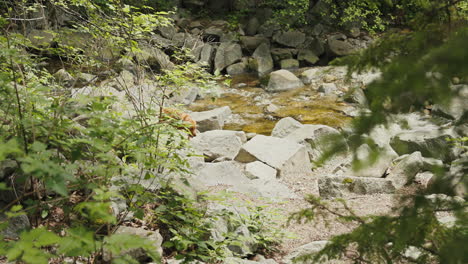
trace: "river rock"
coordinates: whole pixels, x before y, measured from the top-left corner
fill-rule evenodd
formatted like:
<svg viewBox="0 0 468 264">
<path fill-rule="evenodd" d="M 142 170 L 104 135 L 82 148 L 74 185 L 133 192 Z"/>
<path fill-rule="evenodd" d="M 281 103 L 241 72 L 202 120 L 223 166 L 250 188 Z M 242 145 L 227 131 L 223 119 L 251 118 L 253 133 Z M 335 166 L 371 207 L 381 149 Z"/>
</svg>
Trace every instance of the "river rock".
<svg viewBox="0 0 468 264">
<path fill-rule="evenodd" d="M 324 84 L 320 85 L 318 91 L 324 93 L 324 95 L 328 96 L 336 94 L 336 93 L 338 90 L 338 89 L 335 83 L 322 83 Z"/>
<path fill-rule="evenodd" d="M 72 84 L 72 83 L 74 80 L 73 76 L 64 69 L 61 69 L 56 72 L 55 71 L 54 75 L 53 75 L 56 80 L 62 83 L 64 83 L 68 85 Z"/>
<path fill-rule="evenodd" d="M 446 139 L 452 139 L 453 137 L 449 131 L 443 132 L 435 130 L 413 130 L 411 131 L 403 132 L 398 134 L 392 138 L 390 143 L 392 147 L 399 155 L 408 154 L 418 151 L 421 152 L 422 156 L 435 158 L 446 162 L 454 159 L 456 155 L 454 148 L 449 144 L 448 144 Z"/>
<path fill-rule="evenodd" d="M 242 166 L 236 162 L 232 161 L 222 161 L 224 162 L 212 163 L 207 163 L 199 172 L 195 177 L 196 179 L 200 181 L 206 186 L 226 185 L 230 190 L 238 191 L 243 187 L 247 186 L 250 187 L 250 179 L 245 176 L 242 172 Z M 254 187 L 243 193 L 251 194 L 255 193 Z"/>
<path fill-rule="evenodd" d="M 304 33 L 297 31 L 289 31 L 285 32 L 279 32 L 272 37 L 275 42 L 288 47 L 296 48 L 298 47 L 305 42 L 305 37 L 306 37 Z"/>
<path fill-rule="evenodd" d="M 344 56 L 349 55 L 355 52 L 356 51 L 355 47 L 344 40 L 341 40 L 336 38 L 332 36 L 333 37 L 328 37 L 328 48 L 333 55 L 338 56 Z"/>
<path fill-rule="evenodd" d="M 394 193 L 396 189 L 394 185 L 392 180 L 387 179 L 383 178 L 367 178 L 351 176 L 319 176 L 318 182 L 319 188 L 319 192 L 321 197 L 326 198 L 343 197 L 351 193 L 355 194 L 366 195 L 381 193 Z"/>
<path fill-rule="evenodd" d="M 291 117 L 287 117 L 283 118 L 275 124 L 275 126 L 272 131 L 271 136 L 280 138 L 284 138 L 285 137 L 294 131 L 298 129 L 303 126 L 300 122 Z"/>
<path fill-rule="evenodd" d="M 369 72 L 364 72 L 359 74 L 357 73 L 353 73 L 352 76 L 353 78 L 362 83 L 362 85 L 367 86 L 371 83 L 380 79 L 381 79 L 382 74 L 381 72 L 367 71 Z"/>
<path fill-rule="evenodd" d="M 239 44 L 233 43 L 228 43 L 222 43 L 221 44 L 218 48 L 215 56 L 214 67 L 215 73 L 219 73 L 223 70 L 228 66 L 233 64 L 241 60 L 242 56 L 242 52 L 241 47 Z"/>
<path fill-rule="evenodd" d="M 248 64 L 246 61 L 242 61 L 235 64 L 228 66 L 226 70 L 228 75 L 233 76 L 245 73 L 248 71 Z"/>
<path fill-rule="evenodd" d="M 339 131 L 331 127 L 324 125 L 303 125 L 290 133 L 284 138 L 305 146 L 309 154 L 311 161 L 315 161 L 319 159 L 319 158 L 336 144 L 339 144 L 342 149 L 346 152 L 348 150 L 348 146 L 344 138 Z"/>
<path fill-rule="evenodd" d="M 299 67 L 299 61 L 294 59 L 285 59 L 280 62 L 280 68 L 283 69 L 298 69 Z"/>
<path fill-rule="evenodd" d="M 156 31 L 158 33 L 162 36 L 167 39 L 172 39 L 177 32 L 177 28 L 172 24 L 168 23 L 163 26 L 159 26 Z"/>
<path fill-rule="evenodd" d="M 398 158 L 396 165 L 389 169 L 389 172 L 386 178 L 387 179 L 391 180 L 396 188 L 400 188 L 404 186 L 409 182 L 412 182 L 417 174 L 423 166 L 423 158 L 420 152 L 415 152 L 411 154 L 402 156 Z"/>
<path fill-rule="evenodd" d="M 324 54 L 325 50 L 324 44 L 322 42 L 319 38 L 307 36 L 304 45 L 302 45 L 304 50 L 307 50 L 311 52 L 317 57 L 322 56 L 320 55 Z"/>
<path fill-rule="evenodd" d="M 313 65 L 319 61 L 319 59 L 318 57 L 313 51 L 305 49 L 301 49 L 303 50 L 299 50 L 298 55 L 298 57 L 297 57 L 300 62 L 307 66 Z"/>
<path fill-rule="evenodd" d="M 245 28 L 245 34 L 248 36 L 254 36 L 257 32 L 260 26 L 260 23 L 257 17 L 254 16 L 250 18 Z"/>
<path fill-rule="evenodd" d="M 292 141 L 274 137 L 269 137 L 261 135 L 257 135 L 245 144 L 242 147 L 235 159 L 235 160 L 246 163 L 257 161 L 261 161 L 278 170 L 278 176 L 281 177 L 288 175 L 302 175 L 310 173 L 311 169 L 311 165 L 305 147 Z"/>
<path fill-rule="evenodd" d="M 258 30 L 258 33 L 261 34 L 266 37 L 271 38 L 274 34 L 276 32 L 281 29 L 281 25 L 278 24 L 280 23 L 269 23 L 267 22 L 260 26 Z"/>
<path fill-rule="evenodd" d="M 367 106 L 367 99 L 364 92 L 361 88 L 357 87 L 355 87 L 345 94 L 344 98 L 343 98 L 345 102 L 354 103 L 358 104 L 362 106 Z"/>
<path fill-rule="evenodd" d="M 204 36 L 208 41 L 215 40 L 220 40 L 221 36 L 224 34 L 224 30 L 221 28 L 217 26 L 211 26 L 204 30 Z"/>
<path fill-rule="evenodd" d="M 249 179 L 244 173 L 242 164 L 234 161 L 223 161 L 216 163 L 206 163 L 205 167 L 197 174 L 196 178 L 207 186 L 215 186 L 220 185 L 225 186 L 227 190 L 242 193 L 252 197 L 263 198 L 267 198 L 278 201 L 284 199 L 297 198 L 297 195 L 277 179 Z M 268 175 L 269 178 L 272 175 Z"/>
<path fill-rule="evenodd" d="M 273 168 L 260 161 L 257 161 L 246 164 L 245 169 L 245 173 L 247 177 L 251 179 L 270 180 L 276 179 L 277 171 Z"/>
<path fill-rule="evenodd" d="M 240 40 L 242 47 L 243 48 L 251 52 L 255 51 L 261 44 L 265 43 L 269 44 L 269 40 L 265 37 L 261 36 L 243 36 L 239 38 L 241 39 Z"/>
<path fill-rule="evenodd" d="M 453 161 L 451 164 L 449 172 L 450 172 L 450 179 L 451 183 L 455 186 L 454 188 L 454 192 L 456 196 L 461 197 L 466 197 L 467 193 L 466 175 L 468 175 L 468 156 L 466 156 L 459 159 Z"/>
<path fill-rule="evenodd" d="M 96 80 L 97 82 L 97 76 L 92 74 L 80 72 L 77 76 L 77 80 L 80 84 L 84 84 L 86 85 L 94 83 Z"/>
<path fill-rule="evenodd" d="M 317 253 L 325 247 L 329 242 L 327 241 L 315 241 L 301 246 L 288 255 L 282 261 L 286 264 L 305 264 L 312 263 L 307 261 L 306 262 L 302 261 L 299 261 L 295 260 L 296 258 L 307 255 L 312 255 L 312 256 Z M 319 263 L 323 263 L 322 261 Z"/>
<path fill-rule="evenodd" d="M 205 66 L 209 68 L 207 69 L 211 69 L 213 63 L 215 50 L 212 45 L 208 44 L 204 44 L 201 50 L 200 57 L 197 63 Z"/>
<path fill-rule="evenodd" d="M 388 169 L 391 165 L 393 160 L 398 156 L 396 152 L 392 149 L 388 147 L 372 149 L 368 144 L 362 144 L 356 151 L 356 161 L 360 163 L 363 166 L 359 166 L 353 173 L 357 176 L 362 177 L 372 177 L 379 178 L 384 176 Z"/>
<path fill-rule="evenodd" d="M 278 62 L 282 60 L 288 59 L 292 59 L 293 57 L 293 55 L 291 49 L 279 48 L 272 48 L 271 51 L 272 57 L 275 62 Z"/>
<path fill-rule="evenodd" d="M 436 176 L 435 174 L 429 171 L 424 171 L 426 172 L 421 172 L 417 174 L 416 175 L 414 178 L 414 182 L 419 185 L 426 189 L 427 188 L 432 184 L 434 183 Z"/>
<path fill-rule="evenodd" d="M 173 63 L 170 61 L 170 57 L 161 50 L 158 48 L 147 45 L 140 45 L 141 50 L 139 52 L 135 53 L 136 60 L 142 63 L 155 67 L 159 70 L 171 70 L 175 67 Z"/>
<path fill-rule="evenodd" d="M 221 42 L 237 42 L 239 39 L 238 34 L 236 32 L 228 31 L 230 32 L 226 32 L 221 36 L 220 41 Z"/>
<path fill-rule="evenodd" d="M 194 148 L 202 152 L 205 157 L 205 161 L 209 162 L 220 158 L 224 158 L 228 160 L 233 160 L 238 153 L 241 147 L 247 140 L 245 133 L 240 131 L 217 130 L 213 130 L 199 134 L 191 140 L 191 144 L 192 144 Z"/>
<path fill-rule="evenodd" d="M 201 90 L 197 87 L 191 86 L 185 86 L 180 88 L 176 91 L 172 93 L 171 102 L 177 104 L 189 105 L 195 101 L 200 91 Z"/>
<path fill-rule="evenodd" d="M 271 56 L 269 45 L 268 43 L 261 43 L 255 51 L 252 56 L 252 65 L 251 67 L 260 77 L 266 75 L 264 74 L 270 73 L 273 69 L 273 60 Z"/>
<path fill-rule="evenodd" d="M 212 130 L 220 130 L 223 128 L 225 121 L 232 113 L 231 109 L 227 106 L 203 112 L 194 112 L 190 114 L 193 120 L 197 121 L 197 129 L 201 132 Z"/>
<path fill-rule="evenodd" d="M 304 84 L 311 84 L 312 82 L 320 79 L 322 75 L 320 73 L 320 69 L 318 68 L 313 68 L 303 72 L 300 74 L 300 78 Z"/>
<path fill-rule="evenodd" d="M 273 201 L 281 201 L 287 199 L 295 199 L 300 197 L 295 193 L 284 184 L 277 179 L 255 179 L 250 182 L 253 188 L 259 197 L 267 198 Z"/>
<path fill-rule="evenodd" d="M 287 70 L 281 69 L 283 70 L 278 70 L 271 73 L 270 75 L 270 79 L 266 88 L 266 91 L 271 92 L 277 92 L 289 90 L 297 88 L 304 86 L 303 85 L 302 81 L 294 75 L 294 74 Z"/>
<path fill-rule="evenodd" d="M 155 34 L 151 37 L 150 44 L 162 49 L 165 49 L 173 47 L 173 42 L 169 39 L 167 39 L 158 34 Z"/>
<path fill-rule="evenodd" d="M 458 120 L 464 115 L 468 117 L 468 85 L 454 85 L 452 88 L 455 92 L 456 95 L 451 98 L 446 104 L 438 104 L 434 105 L 432 109 L 432 113 L 449 119 Z M 464 120 L 462 121 L 467 122 L 468 120 Z"/>
</svg>

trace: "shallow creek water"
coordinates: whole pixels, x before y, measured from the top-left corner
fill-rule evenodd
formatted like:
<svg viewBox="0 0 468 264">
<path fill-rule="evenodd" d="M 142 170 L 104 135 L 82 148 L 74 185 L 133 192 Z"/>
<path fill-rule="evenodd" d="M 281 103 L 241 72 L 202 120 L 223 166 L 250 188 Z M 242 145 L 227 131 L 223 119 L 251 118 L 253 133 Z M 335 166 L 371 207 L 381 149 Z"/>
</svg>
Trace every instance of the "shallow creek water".
<svg viewBox="0 0 468 264">
<path fill-rule="evenodd" d="M 225 123 L 224 129 L 229 130 L 241 130 L 247 132 L 252 132 L 260 134 L 269 135 L 277 121 L 284 117 L 292 117 L 304 124 L 322 124 L 337 128 L 342 127 L 348 123 L 351 119 L 342 111 L 346 107 L 345 103 L 337 102 L 335 98 L 329 98 L 321 96 L 314 85 L 308 85 L 288 91 L 275 93 L 269 93 L 260 87 L 260 82 L 256 76 L 252 75 L 240 75 L 232 78 L 231 87 L 225 88 L 221 88 L 221 95 L 216 98 L 208 97 L 195 101 L 188 109 L 192 111 L 205 111 L 224 106 L 229 106 L 233 113 L 232 117 Z M 272 104 L 278 107 L 273 113 L 266 110 L 267 106 Z M 241 83 L 247 84 L 247 86 L 242 88 L 234 88 Z"/>
</svg>

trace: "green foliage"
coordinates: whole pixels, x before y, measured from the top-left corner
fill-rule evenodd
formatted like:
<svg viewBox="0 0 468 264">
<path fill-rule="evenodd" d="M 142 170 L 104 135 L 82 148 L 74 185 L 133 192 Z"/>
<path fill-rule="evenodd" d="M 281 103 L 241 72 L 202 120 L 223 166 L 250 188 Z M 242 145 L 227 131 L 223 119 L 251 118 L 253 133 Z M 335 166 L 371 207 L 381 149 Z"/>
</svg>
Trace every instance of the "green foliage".
<svg viewBox="0 0 468 264">
<path fill-rule="evenodd" d="M 267 206 L 248 206 L 248 215 L 241 214 L 237 217 L 231 212 L 224 212 L 230 217 L 230 221 L 235 227 L 246 226 L 253 238 L 254 242 L 257 246 L 257 251 L 263 254 L 270 254 L 276 251 L 278 246 L 280 245 L 286 235 L 285 232 L 275 225 L 281 217 L 279 215 L 277 211 L 265 208 Z M 235 244 L 235 242 L 242 242 L 242 236 L 235 236 L 235 234 L 230 234 L 230 244 Z"/>
<path fill-rule="evenodd" d="M 247 206 L 246 215 L 231 209 L 213 210 L 208 209 L 210 203 L 222 204 L 227 203 L 232 206 L 232 197 L 228 198 L 223 195 L 219 196 L 200 196 L 196 202 L 187 197 L 176 192 L 171 187 L 159 192 L 157 203 L 159 204 L 154 211 L 155 216 L 154 220 L 160 229 L 166 231 L 163 235 L 166 241 L 163 245 L 172 252 L 176 253 L 175 258 L 182 259 L 187 263 L 197 260 L 211 263 L 222 260 L 233 253 L 227 250 L 232 247 L 245 248 L 245 242 L 256 246 L 256 251 L 251 253 L 272 253 L 281 242 L 285 235 L 283 231 L 273 225 L 278 221 L 278 215 L 273 211 L 268 211 L 262 206 Z M 222 238 L 213 239 L 212 235 L 220 223 L 225 224 L 228 229 L 225 233 L 219 234 Z M 248 234 L 238 231 L 247 228 Z M 246 204 L 240 203 L 238 206 L 242 207 Z"/>
<path fill-rule="evenodd" d="M 160 226 L 161 230 L 166 230 L 167 234 L 162 235 L 167 237 L 164 246 L 178 253 L 175 258 L 182 259 L 186 262 L 197 260 L 212 262 L 223 259 L 224 253 L 222 243 L 216 242 L 210 239 L 210 235 L 212 224 L 206 216 L 206 210 L 197 206 L 194 201 L 180 194 L 169 188 L 169 189 L 160 192 L 158 202 L 161 204 L 154 210 L 156 223 Z"/>
<path fill-rule="evenodd" d="M 55 245 L 60 241 L 60 237 L 44 228 L 37 228 L 30 231 L 25 231 L 21 233 L 19 241 L 16 243 L 10 243 L 6 246 L 11 245 L 7 250 L 6 256 L 9 261 L 23 261 L 27 263 L 37 264 L 48 263 L 48 259 L 53 255 L 43 250 L 42 251 L 43 247 Z"/>
<path fill-rule="evenodd" d="M 10 30 L 11 22 L 3 18 L 15 18 L 23 14 L 27 16 L 43 7 L 31 6 L 30 10 L 27 1 L 8 2 L 14 8 L 2 10 L 2 33 L 0 37 L 0 145 L 0 162 L 13 161 L 19 165 L 14 172 L 16 179 L 24 181 L 15 203 L 23 204 L 25 208 L 13 206 L 14 211 L 6 212 L 10 218 L 26 213 L 32 219 L 40 219 L 32 224 L 44 223 L 44 228 L 33 227 L 30 231 L 24 231 L 18 241 L 10 240 L 0 242 L 0 254 L 7 256 L 10 261 L 22 261 L 26 263 L 47 263 L 52 259 L 62 260 L 66 257 L 83 258 L 89 261 L 100 258 L 106 251 L 114 263 L 136 263 L 123 253 L 140 247 L 155 261 L 159 261 L 160 257 L 151 243 L 139 237 L 124 235 L 114 235 L 113 231 L 131 211 L 139 213 L 144 202 L 155 198 L 157 194 L 149 192 L 140 182 L 153 179 L 157 185 L 161 174 L 173 175 L 187 173 L 188 163 L 179 151 L 186 148 L 186 135 L 180 133 L 171 122 L 158 123 L 161 108 L 165 106 L 164 99 L 170 92 L 164 89 L 167 85 L 182 86 L 193 78 L 198 84 L 207 85 L 210 81 L 201 69 L 194 64 L 184 65 L 180 64 L 174 72 L 158 75 L 145 65 L 134 63 L 138 69 L 146 69 L 154 75 L 151 79 L 161 87 L 162 98 L 152 98 L 152 104 L 141 102 L 125 89 L 126 97 L 132 98 L 135 115 L 127 117 L 114 109 L 119 98 L 111 96 L 94 97 L 88 96 L 71 96 L 76 83 L 66 83 L 56 79 L 41 66 L 44 59 L 60 58 L 72 72 L 100 71 L 114 61 L 107 61 L 101 56 L 104 50 L 116 50 L 111 60 L 116 60 L 140 49 L 140 43 L 149 40 L 155 28 L 169 22 L 165 13 L 148 13 L 149 7 L 138 8 L 115 1 L 70 0 L 66 1 L 49 1 L 47 8 L 64 10 L 82 22 L 74 24 L 75 29 L 52 31 L 58 46 L 37 46 L 22 35 Z M 63 209 L 63 218 L 58 225 L 48 226 L 55 208 Z M 117 179 L 125 179 L 134 182 L 132 195 L 124 198 L 115 189 L 123 192 L 128 183 Z M 124 212 L 114 212 L 111 207 L 112 202 L 123 199 L 127 206 Z M 17 187 L 1 183 L 0 188 L 18 192 Z M 34 55 L 25 51 L 43 54 L 49 58 Z M 17 24 L 27 23 L 20 19 Z M 8 219 L 0 225 L 8 223 Z"/>
<path fill-rule="evenodd" d="M 293 25 L 298 26 L 302 25 L 307 24 L 307 12 L 309 9 L 310 0 L 284 0 L 280 1 L 270 0 L 262 1 L 260 7 L 265 7 L 270 8 L 274 10 L 274 17 L 269 21 L 286 25 Z"/>
</svg>

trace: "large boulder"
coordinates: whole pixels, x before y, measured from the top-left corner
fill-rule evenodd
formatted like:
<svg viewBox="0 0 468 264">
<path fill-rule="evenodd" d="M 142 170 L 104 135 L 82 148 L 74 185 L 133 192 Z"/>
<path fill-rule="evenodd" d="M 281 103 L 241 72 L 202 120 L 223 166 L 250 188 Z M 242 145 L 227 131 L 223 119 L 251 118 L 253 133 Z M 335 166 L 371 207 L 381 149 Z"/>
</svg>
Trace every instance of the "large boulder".
<svg viewBox="0 0 468 264">
<path fill-rule="evenodd" d="M 245 167 L 245 175 L 251 179 L 270 180 L 276 179 L 277 174 L 277 170 L 269 166 L 262 162 L 258 161 L 253 161 L 255 162 L 247 163 Z"/>
<path fill-rule="evenodd" d="M 277 179 L 255 179 L 250 182 L 256 192 L 258 193 L 257 196 L 270 199 L 274 201 L 280 201 L 286 199 L 294 199 L 299 197 L 295 193 L 284 184 Z"/>
<path fill-rule="evenodd" d="M 306 39 L 305 43 L 300 47 L 311 52 L 316 56 L 320 56 L 325 52 L 325 48 L 323 42 L 319 38 L 308 36 Z"/>
<path fill-rule="evenodd" d="M 270 179 L 271 175 L 266 178 L 260 178 L 251 180 L 244 172 L 242 164 L 234 161 L 222 161 L 224 162 L 212 163 L 208 163 L 197 173 L 196 178 L 206 186 L 223 186 L 227 190 L 242 193 L 253 197 L 268 198 L 274 200 L 280 200 L 298 197 L 285 185 L 275 178 Z"/>
<path fill-rule="evenodd" d="M 421 152 L 422 156 L 435 158 L 446 162 L 453 160 L 456 156 L 455 150 L 446 140 L 454 138 L 449 130 L 444 132 L 435 130 L 413 130 L 400 133 L 391 139 L 390 145 L 399 155 L 410 154 L 417 151 Z"/>
<path fill-rule="evenodd" d="M 245 28 L 245 34 L 248 36 L 254 36 L 257 32 L 260 26 L 260 23 L 257 17 L 253 16 L 255 17 L 250 18 Z"/>
<path fill-rule="evenodd" d="M 296 48 L 298 47 L 305 42 L 306 35 L 304 33 L 297 31 L 289 31 L 285 32 L 279 32 L 273 36 L 273 40 L 277 43 L 288 47 Z"/>
<path fill-rule="evenodd" d="M 280 68 L 283 69 L 298 69 L 299 67 L 299 61 L 294 59 L 285 59 L 280 61 Z"/>
<path fill-rule="evenodd" d="M 342 197 L 350 194 L 354 194 L 367 195 L 381 193 L 394 193 L 396 189 L 394 185 L 392 180 L 383 178 L 367 178 L 351 176 L 320 176 L 318 180 L 319 190 L 320 196 L 325 198 Z"/>
<path fill-rule="evenodd" d="M 319 86 L 318 91 L 322 93 L 327 96 L 329 96 L 337 93 L 338 92 L 338 88 L 335 83 L 323 83 L 323 84 Z"/>
<path fill-rule="evenodd" d="M 452 97 L 448 103 L 444 104 L 438 104 L 433 106 L 432 113 L 434 114 L 451 119 L 458 120 L 464 116 L 468 116 L 468 85 L 456 85 L 451 88 L 455 91 L 456 96 Z M 468 120 L 464 120 L 465 123 Z"/>
<path fill-rule="evenodd" d="M 337 38 L 332 36 L 333 37 L 329 37 L 327 42 L 328 44 L 328 48 L 332 55 L 339 56 L 344 56 L 349 55 L 355 52 L 356 48 L 352 45 L 344 40 L 338 39 Z"/>
<path fill-rule="evenodd" d="M 248 72 L 248 62 L 243 60 L 243 61 L 228 66 L 226 70 L 228 75 L 233 76 L 241 74 Z"/>
<path fill-rule="evenodd" d="M 159 26 L 156 30 L 156 32 L 163 36 L 163 37 L 168 39 L 172 39 L 173 37 L 177 32 L 177 28 L 172 24 L 166 24 L 162 26 Z"/>
<path fill-rule="evenodd" d="M 226 43 L 221 43 L 217 50 L 215 57 L 214 63 L 214 67 L 215 73 L 220 73 L 228 66 L 240 61 L 242 58 L 242 52 L 241 47 L 240 45 L 235 43 L 225 42 Z"/>
<path fill-rule="evenodd" d="M 375 149 L 371 148 L 368 144 L 362 144 L 356 151 L 356 161 L 362 165 L 357 167 L 353 173 L 357 176 L 364 177 L 372 177 L 379 178 L 384 176 L 391 165 L 393 160 L 399 156 L 392 149 L 388 147 L 380 148 L 376 147 Z"/>
<path fill-rule="evenodd" d="M 236 162 L 232 161 L 223 161 L 225 162 L 211 163 L 206 164 L 196 175 L 196 179 L 203 183 L 206 186 L 226 185 L 232 188 L 237 188 L 241 186 L 249 185 L 250 179 L 245 176 L 242 171 L 242 166 Z"/>
<path fill-rule="evenodd" d="M 171 70 L 175 67 L 173 63 L 170 61 L 170 57 L 161 50 L 158 48 L 147 45 L 141 45 L 141 49 L 140 51 L 135 53 L 134 55 L 137 61 L 149 65 L 153 67 L 155 67 L 160 70 Z"/>
<path fill-rule="evenodd" d="M 285 48 L 272 48 L 271 51 L 272 57 L 275 62 L 278 62 L 285 59 L 292 59 L 293 57 L 293 49 Z"/>
<path fill-rule="evenodd" d="M 265 37 L 259 36 L 242 36 L 241 38 L 240 36 L 240 41 L 243 48 L 251 52 L 255 51 L 261 44 L 265 43 L 269 44 L 269 40 Z"/>
<path fill-rule="evenodd" d="M 270 75 L 270 79 L 266 88 L 266 90 L 270 92 L 274 92 L 285 91 L 297 88 L 304 86 L 303 85 L 302 81 L 292 73 L 289 71 L 282 69 L 283 70 L 278 70 L 271 73 Z"/>
<path fill-rule="evenodd" d="M 309 154 L 311 161 L 315 161 L 319 159 L 322 155 L 328 151 L 336 145 L 340 145 L 344 151 L 348 151 L 348 146 L 344 138 L 339 131 L 331 127 L 324 125 L 304 125 L 299 128 L 293 131 L 288 135 L 284 138 L 305 146 Z"/>
<path fill-rule="evenodd" d="M 235 159 L 235 160 L 246 163 L 257 161 L 260 161 L 278 170 L 278 176 L 281 177 L 288 175 L 292 175 L 295 177 L 302 175 L 309 174 L 311 171 L 311 164 L 305 147 L 292 141 L 280 138 L 258 135 L 242 146 L 242 147 Z"/>
<path fill-rule="evenodd" d="M 267 43 L 261 43 L 256 49 L 252 56 L 253 60 L 251 64 L 254 64 L 250 67 L 259 75 L 257 76 L 262 76 L 272 71 L 273 69 L 273 60 L 270 51 L 269 44 Z"/>
<path fill-rule="evenodd" d="M 315 241 L 301 246 L 293 251 L 293 252 L 289 254 L 283 259 L 283 263 L 288 264 L 307 264 L 312 262 L 306 261 L 300 261 L 296 260 L 297 258 L 302 257 L 307 255 L 311 255 L 312 256 L 322 250 L 329 242 L 327 241 Z M 320 263 L 324 263 L 325 260 L 321 260 Z"/>
<path fill-rule="evenodd" d="M 224 35 L 224 31 L 221 27 L 215 26 L 211 26 L 206 29 L 205 29 L 203 34 L 204 38 L 208 41 L 219 41 L 222 36 Z"/>
<path fill-rule="evenodd" d="M 212 67 L 214 59 L 215 49 L 212 45 L 208 44 L 206 44 L 202 47 L 199 59 L 197 62 L 199 64 L 206 67 L 210 70 Z"/>
<path fill-rule="evenodd" d="M 212 130 L 221 130 L 223 127 L 226 120 L 231 114 L 231 109 L 227 106 L 207 111 L 199 112 L 194 112 L 190 114 L 193 120 L 197 121 L 197 129 L 201 132 Z"/>
<path fill-rule="evenodd" d="M 298 129 L 303 126 L 300 122 L 291 117 L 287 117 L 283 118 L 275 124 L 275 126 L 272 131 L 271 136 L 276 137 L 283 138 L 285 137 L 294 131 Z"/>
<path fill-rule="evenodd" d="M 466 197 L 467 193 L 467 188 L 468 184 L 467 183 L 468 179 L 467 179 L 466 175 L 468 175 L 468 156 L 466 156 L 459 159 L 453 161 L 450 168 L 450 180 L 452 183 L 454 187 L 454 192 L 456 196 L 462 197 Z"/>
<path fill-rule="evenodd" d="M 54 78 L 59 82 L 65 85 L 71 85 L 74 81 L 75 80 L 73 76 L 68 72 L 64 69 L 59 69 L 58 71 L 53 74 Z"/>
<path fill-rule="evenodd" d="M 319 57 L 311 50 L 303 49 L 301 50 L 299 50 L 297 59 L 303 64 L 308 66 L 313 65 L 319 61 Z"/>
<path fill-rule="evenodd" d="M 201 90 L 197 87 L 193 86 L 184 86 L 179 89 L 175 91 L 171 94 L 171 98 L 170 98 L 172 103 L 177 104 L 189 105 L 195 101 L 200 91 Z"/>
<path fill-rule="evenodd" d="M 355 87 L 345 94 L 343 99 L 344 99 L 345 102 L 354 103 L 365 107 L 366 105 L 367 107 L 367 99 L 363 89 L 359 88 L 360 87 Z"/>
<path fill-rule="evenodd" d="M 391 180 L 396 188 L 400 188 L 404 186 L 409 182 L 412 182 L 417 174 L 419 173 L 422 168 L 424 164 L 423 158 L 420 152 L 414 152 L 414 153 L 407 155 L 402 156 L 397 159 L 396 165 L 389 169 L 389 172 L 386 178 L 387 179 Z"/>
<path fill-rule="evenodd" d="M 199 134 L 190 141 L 194 148 L 202 152 L 205 157 L 205 161 L 211 161 L 222 158 L 223 159 L 233 160 L 238 153 L 241 147 L 247 140 L 244 132 L 239 131 L 217 130 L 212 130 Z"/>
<path fill-rule="evenodd" d="M 185 33 L 181 32 L 180 33 L 176 33 L 172 38 L 172 44 L 177 47 L 182 48 L 186 48 L 190 50 L 192 50 L 199 46 L 203 46 L 203 41 L 199 38 L 189 33 Z"/>
<path fill-rule="evenodd" d="M 322 76 L 321 72 L 319 68 L 313 68 L 303 72 L 300 74 L 300 78 L 304 84 L 311 84 L 311 83 L 319 80 Z"/>
</svg>

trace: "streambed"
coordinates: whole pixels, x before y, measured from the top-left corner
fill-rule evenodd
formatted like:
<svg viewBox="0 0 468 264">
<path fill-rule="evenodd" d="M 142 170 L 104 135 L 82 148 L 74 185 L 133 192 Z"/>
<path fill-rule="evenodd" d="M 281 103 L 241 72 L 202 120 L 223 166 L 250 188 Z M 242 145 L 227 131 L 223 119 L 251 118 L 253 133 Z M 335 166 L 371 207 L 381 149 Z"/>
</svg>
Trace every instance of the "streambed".
<svg viewBox="0 0 468 264">
<path fill-rule="evenodd" d="M 286 117 L 292 117 L 304 124 L 322 124 L 337 128 L 345 126 L 352 118 L 346 114 L 346 109 L 350 107 L 345 103 L 337 101 L 337 97 L 331 96 L 325 96 L 317 91 L 317 84 L 312 84 L 288 91 L 275 93 L 266 92 L 260 85 L 260 81 L 253 75 L 245 74 L 236 76 L 232 78 L 230 87 L 220 87 L 220 96 L 215 98 L 208 96 L 202 99 L 197 100 L 189 106 L 189 110 L 194 111 L 205 111 L 224 106 L 229 106 L 233 113 L 232 117 L 228 119 L 224 127 L 227 130 L 240 130 L 259 134 L 270 135 L 273 128 L 279 119 Z"/>
</svg>

